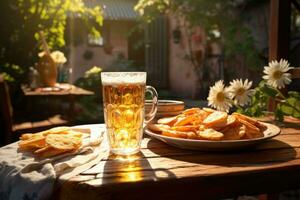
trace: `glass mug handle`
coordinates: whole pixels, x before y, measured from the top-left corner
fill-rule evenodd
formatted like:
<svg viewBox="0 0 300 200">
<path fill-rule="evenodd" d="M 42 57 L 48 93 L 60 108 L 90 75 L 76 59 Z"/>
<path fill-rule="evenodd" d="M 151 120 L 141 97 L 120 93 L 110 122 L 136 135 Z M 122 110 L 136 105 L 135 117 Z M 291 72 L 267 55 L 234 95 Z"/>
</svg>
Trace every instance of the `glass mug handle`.
<svg viewBox="0 0 300 200">
<path fill-rule="evenodd" d="M 146 93 L 148 92 L 151 94 L 152 98 L 152 106 L 150 112 L 145 115 L 145 125 L 151 121 L 155 116 L 157 111 L 158 103 L 158 94 L 155 88 L 151 86 L 146 86 Z"/>
</svg>

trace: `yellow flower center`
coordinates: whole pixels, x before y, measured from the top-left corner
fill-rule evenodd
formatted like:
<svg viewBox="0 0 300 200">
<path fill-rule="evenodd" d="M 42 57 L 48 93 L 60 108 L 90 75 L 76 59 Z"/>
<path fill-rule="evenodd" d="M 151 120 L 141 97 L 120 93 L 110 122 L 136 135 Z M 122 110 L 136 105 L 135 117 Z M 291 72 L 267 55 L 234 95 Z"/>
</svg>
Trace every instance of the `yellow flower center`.
<svg viewBox="0 0 300 200">
<path fill-rule="evenodd" d="M 284 72 L 277 70 L 279 71 L 275 71 L 273 74 L 273 78 L 276 79 L 280 79 L 282 77 L 283 73 Z"/>
<path fill-rule="evenodd" d="M 239 88 L 236 93 L 238 95 L 243 95 L 245 91 L 245 89 L 243 88 Z"/>
<path fill-rule="evenodd" d="M 217 101 L 221 102 L 224 101 L 225 97 L 224 93 L 223 92 L 219 92 L 216 97 Z"/>
</svg>

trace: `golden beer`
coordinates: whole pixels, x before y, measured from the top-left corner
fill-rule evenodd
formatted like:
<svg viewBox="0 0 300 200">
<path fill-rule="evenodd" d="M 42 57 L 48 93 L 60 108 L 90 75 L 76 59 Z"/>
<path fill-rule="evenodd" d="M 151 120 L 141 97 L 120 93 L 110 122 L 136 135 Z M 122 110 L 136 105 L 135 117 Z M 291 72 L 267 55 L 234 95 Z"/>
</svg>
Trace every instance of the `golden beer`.
<svg viewBox="0 0 300 200">
<path fill-rule="evenodd" d="M 147 123 L 153 119 L 157 110 L 158 95 L 154 87 L 146 86 L 146 72 L 102 72 L 101 76 L 103 88 L 103 93 L 104 115 L 110 149 L 112 153 L 120 155 L 130 155 L 138 152 L 140 148 L 142 138 L 144 122 Z M 152 109 L 145 117 L 145 110 L 144 106 L 145 98 L 145 92 L 149 92 L 152 97 Z"/>
<path fill-rule="evenodd" d="M 124 83 L 117 84 L 113 84 L 103 85 L 104 114 L 108 135 L 111 150 L 113 153 L 125 155 L 135 153 L 139 150 L 140 143 L 142 136 L 143 131 L 144 111 L 145 83 L 132 83 L 128 84 Z"/>
</svg>

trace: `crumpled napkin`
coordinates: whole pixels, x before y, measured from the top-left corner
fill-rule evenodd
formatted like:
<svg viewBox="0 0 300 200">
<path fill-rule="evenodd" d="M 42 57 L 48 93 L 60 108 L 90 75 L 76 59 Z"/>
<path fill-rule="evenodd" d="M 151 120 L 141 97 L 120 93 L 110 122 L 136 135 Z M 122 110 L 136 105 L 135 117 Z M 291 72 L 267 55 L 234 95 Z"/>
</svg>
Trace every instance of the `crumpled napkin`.
<svg viewBox="0 0 300 200">
<path fill-rule="evenodd" d="M 83 144 L 79 151 L 74 153 L 64 154 L 45 159 L 36 158 L 32 153 L 18 151 L 18 143 L 13 143 L 4 147 L 0 148 L 0 199 L 16 200 L 19 199 L 49 199 L 54 189 L 56 181 L 61 182 L 75 176 L 97 164 L 105 155 L 105 149 L 99 145 L 100 137 L 92 137 L 83 139 Z M 97 130 L 103 134 L 105 127 L 101 126 L 97 126 Z"/>
</svg>

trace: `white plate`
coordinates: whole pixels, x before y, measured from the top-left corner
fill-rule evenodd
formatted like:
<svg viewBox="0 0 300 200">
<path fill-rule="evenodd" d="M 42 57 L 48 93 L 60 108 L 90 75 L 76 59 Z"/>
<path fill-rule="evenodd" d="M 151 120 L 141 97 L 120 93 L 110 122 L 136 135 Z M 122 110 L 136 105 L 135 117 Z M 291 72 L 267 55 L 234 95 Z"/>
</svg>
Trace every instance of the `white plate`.
<svg viewBox="0 0 300 200">
<path fill-rule="evenodd" d="M 281 131 L 280 128 L 272 124 L 266 123 L 262 123 L 267 126 L 267 128 L 264 132 L 264 137 L 252 139 L 238 140 L 216 141 L 201 140 L 187 139 L 175 138 L 161 135 L 153 132 L 147 129 L 145 131 L 146 134 L 150 136 L 166 143 L 172 146 L 173 146 L 184 149 L 211 151 L 215 151 L 232 150 L 244 148 L 255 145 L 259 144 L 280 134 Z"/>
</svg>

